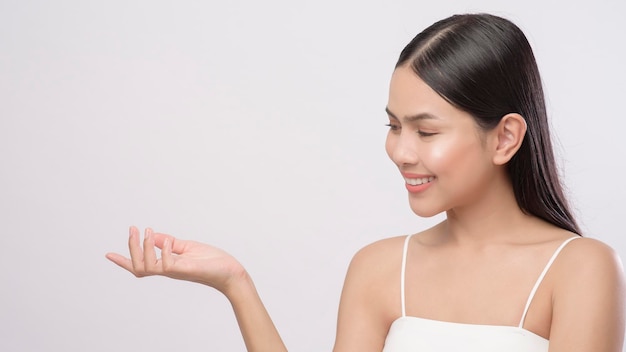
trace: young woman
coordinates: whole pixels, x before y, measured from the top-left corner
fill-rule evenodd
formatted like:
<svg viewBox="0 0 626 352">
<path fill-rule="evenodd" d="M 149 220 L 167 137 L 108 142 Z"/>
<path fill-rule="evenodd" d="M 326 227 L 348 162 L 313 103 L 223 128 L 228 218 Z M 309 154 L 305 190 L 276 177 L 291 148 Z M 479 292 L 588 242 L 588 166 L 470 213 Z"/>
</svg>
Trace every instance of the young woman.
<svg viewBox="0 0 626 352">
<path fill-rule="evenodd" d="M 582 236 L 565 199 L 556 171 L 540 78 L 531 48 L 521 30 L 509 21 L 492 15 L 455 15 L 436 23 L 417 35 L 402 52 L 391 79 L 387 111 L 390 129 L 385 147 L 406 183 L 411 208 L 417 215 L 427 217 L 446 211 L 447 220 L 418 234 L 386 239 L 367 246 L 356 254 L 348 271 L 340 304 L 335 351 L 482 351 L 621 352 L 625 326 L 624 317 L 626 288 L 620 260 L 606 244 Z M 137 276 L 160 275 L 201 283 L 218 289 L 230 300 L 249 351 L 277 351 L 286 350 L 245 269 L 231 255 L 210 246 L 146 230 L 142 246 L 138 229 L 130 228 L 130 259 L 118 254 L 107 254 L 108 259 Z M 161 259 L 156 256 L 155 247 L 161 248 Z"/>
</svg>

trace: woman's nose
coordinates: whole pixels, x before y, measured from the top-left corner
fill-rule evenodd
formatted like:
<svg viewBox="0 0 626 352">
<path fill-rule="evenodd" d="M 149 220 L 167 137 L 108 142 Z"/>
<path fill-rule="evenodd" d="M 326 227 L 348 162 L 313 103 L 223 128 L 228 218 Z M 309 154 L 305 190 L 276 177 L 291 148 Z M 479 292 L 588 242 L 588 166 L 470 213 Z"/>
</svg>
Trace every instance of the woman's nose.
<svg viewBox="0 0 626 352">
<path fill-rule="evenodd" d="M 390 155 L 392 159 L 398 166 L 407 165 L 413 165 L 418 163 L 419 159 L 418 155 L 415 141 L 407 136 L 398 135 Z"/>
</svg>

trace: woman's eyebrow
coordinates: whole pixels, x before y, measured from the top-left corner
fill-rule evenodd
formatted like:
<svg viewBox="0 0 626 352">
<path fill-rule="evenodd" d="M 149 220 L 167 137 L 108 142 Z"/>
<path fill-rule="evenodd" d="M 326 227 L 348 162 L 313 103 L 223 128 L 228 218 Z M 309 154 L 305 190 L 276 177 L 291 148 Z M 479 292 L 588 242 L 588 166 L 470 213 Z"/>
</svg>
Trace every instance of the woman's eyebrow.
<svg viewBox="0 0 626 352">
<path fill-rule="evenodd" d="M 428 113 L 417 113 L 419 114 L 404 116 L 402 119 L 403 122 L 408 123 L 426 119 L 439 119 L 436 116 Z M 390 111 L 388 107 L 386 107 L 385 110 L 388 115 L 392 118 L 399 121 L 401 120 L 395 114 Z"/>
</svg>

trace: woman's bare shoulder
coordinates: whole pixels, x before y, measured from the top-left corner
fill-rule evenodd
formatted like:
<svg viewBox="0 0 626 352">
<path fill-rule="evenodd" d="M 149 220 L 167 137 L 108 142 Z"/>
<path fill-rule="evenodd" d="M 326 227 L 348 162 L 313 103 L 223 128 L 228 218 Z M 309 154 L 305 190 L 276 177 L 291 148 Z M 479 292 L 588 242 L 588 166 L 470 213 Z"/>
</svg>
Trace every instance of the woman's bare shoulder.
<svg viewBox="0 0 626 352">
<path fill-rule="evenodd" d="M 400 271 L 403 245 L 406 236 L 398 236 L 377 241 L 362 248 L 352 258 L 344 284 L 340 301 L 336 343 L 335 350 L 381 350 L 391 322 L 400 311 L 399 288 Z"/>
<path fill-rule="evenodd" d="M 403 245 L 406 236 L 397 236 L 379 240 L 367 245 L 356 252 L 350 263 L 346 280 L 350 282 L 357 281 L 364 285 L 370 285 L 375 283 L 380 288 L 381 280 L 387 281 L 393 273 L 397 272 L 399 274 L 401 263 Z"/>
<path fill-rule="evenodd" d="M 590 238 L 582 238 L 571 242 L 564 248 L 553 268 L 554 283 L 553 300 L 553 316 L 550 336 L 551 346 L 556 350 L 571 350 L 575 349 L 605 351 L 621 350 L 624 335 L 626 286 L 623 266 L 616 252 L 608 245 L 598 240 Z M 597 331 L 598 327 L 602 327 L 602 332 Z"/>
<path fill-rule="evenodd" d="M 362 262 L 368 262 L 374 260 L 376 261 L 380 259 L 389 259 L 390 256 L 393 257 L 400 255 L 406 238 L 406 235 L 391 237 L 379 240 L 369 244 L 360 249 L 353 257 L 353 262 L 361 263 Z"/>
<path fill-rule="evenodd" d="M 400 265 L 405 241 L 407 239 L 407 235 L 402 235 L 383 239 L 382 239 L 367 245 L 359 250 L 354 256 L 352 260 L 352 265 L 357 265 L 366 264 L 373 261 L 379 263 L 383 261 Z M 441 223 L 418 233 L 411 235 L 413 239 L 427 239 L 437 234 L 437 232 L 441 226 Z"/>
<path fill-rule="evenodd" d="M 359 250 L 352 258 L 348 272 L 348 280 L 356 279 L 367 284 L 375 284 L 379 287 L 383 287 L 387 284 L 395 285 L 395 281 L 399 281 L 402 262 L 403 251 L 407 235 L 402 235 L 393 237 L 385 238 L 369 244 Z M 432 230 L 432 228 L 419 233 L 412 235 L 413 239 L 422 237 Z"/>
<path fill-rule="evenodd" d="M 600 240 L 584 237 L 570 242 L 563 250 L 553 268 L 555 280 L 555 293 L 563 293 L 565 297 L 571 297 L 573 288 L 582 294 L 587 291 L 598 292 L 604 290 L 606 294 L 617 293 L 622 296 L 626 295 L 624 284 L 624 269 L 621 259 L 613 248 Z"/>
<path fill-rule="evenodd" d="M 602 241 L 593 238 L 583 237 L 575 240 L 567 245 L 559 256 L 559 271 L 562 271 L 560 276 L 567 280 L 586 275 L 592 272 L 596 273 L 592 276 L 597 277 L 598 272 L 609 274 L 618 274 L 623 273 L 623 268 L 622 263 L 618 255 L 614 249 Z"/>
</svg>

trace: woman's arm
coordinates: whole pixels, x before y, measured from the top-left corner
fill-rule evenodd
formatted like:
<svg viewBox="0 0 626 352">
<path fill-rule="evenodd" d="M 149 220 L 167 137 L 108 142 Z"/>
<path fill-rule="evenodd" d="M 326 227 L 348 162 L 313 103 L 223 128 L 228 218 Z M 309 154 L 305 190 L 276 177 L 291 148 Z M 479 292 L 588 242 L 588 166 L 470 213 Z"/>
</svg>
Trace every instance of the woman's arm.
<svg viewBox="0 0 626 352">
<path fill-rule="evenodd" d="M 562 252 L 562 259 L 554 263 L 555 282 L 553 296 L 553 313 L 550 336 L 550 352 L 622 352 L 625 328 L 625 310 L 626 288 L 622 264 L 614 251 L 606 245 L 596 240 L 585 238 L 573 242 Z"/>
<path fill-rule="evenodd" d="M 129 237 L 130 258 L 114 253 L 109 253 L 105 256 L 113 262 L 138 277 L 157 275 L 204 284 L 212 287 L 223 293 L 231 303 L 248 351 L 263 351 L 274 352 L 287 350 L 261 300 L 251 279 L 246 271 L 238 261 L 224 251 L 208 245 L 197 242 L 180 240 L 165 234 L 153 233 L 151 229 L 146 229 L 142 247 L 140 243 L 140 235 L 137 228 L 131 226 Z M 161 258 L 157 257 L 155 247 L 161 249 Z"/>
<path fill-rule="evenodd" d="M 238 287 L 232 287 L 231 292 L 227 296 L 232 306 L 247 349 L 251 352 L 255 351 L 278 352 L 287 350 L 283 342 L 255 288 L 250 277 L 246 275 L 246 279 L 242 280 Z"/>
<path fill-rule="evenodd" d="M 382 351 L 390 323 L 400 315 L 400 273 L 402 246 L 405 237 L 382 240 L 365 247 L 356 254 L 352 260 L 346 277 L 340 303 L 334 352 L 378 352 Z"/>
</svg>

